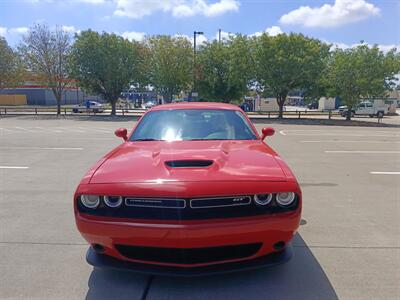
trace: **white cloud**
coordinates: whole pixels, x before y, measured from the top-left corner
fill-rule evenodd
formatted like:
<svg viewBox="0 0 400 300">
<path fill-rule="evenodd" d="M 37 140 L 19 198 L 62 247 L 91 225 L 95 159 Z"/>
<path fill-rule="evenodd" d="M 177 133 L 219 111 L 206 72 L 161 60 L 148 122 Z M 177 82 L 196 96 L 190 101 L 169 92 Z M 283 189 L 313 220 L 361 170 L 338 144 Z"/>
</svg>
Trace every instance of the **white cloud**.
<svg viewBox="0 0 400 300">
<path fill-rule="evenodd" d="M 71 33 L 80 33 L 80 30 L 78 30 L 73 26 L 68 26 L 65 25 L 61 26 L 61 29 L 66 32 Z"/>
<path fill-rule="evenodd" d="M 28 33 L 29 29 L 30 28 L 24 27 L 18 27 L 14 28 L 10 28 L 8 31 L 8 33 L 15 34 L 24 34 Z"/>
<path fill-rule="evenodd" d="M 197 46 L 199 46 L 206 43 L 207 41 L 208 43 L 208 38 L 204 35 L 197 35 L 196 38 L 196 42 Z M 194 43 L 194 39 L 192 37 L 191 42 Z"/>
<path fill-rule="evenodd" d="M 209 3 L 204 0 L 162 0 L 154 1 L 132 0 L 116 0 L 117 4 L 117 7 L 114 14 L 118 16 L 123 16 L 137 19 L 152 14 L 157 11 L 161 11 L 170 13 L 175 17 L 188 17 L 196 15 L 201 15 L 211 17 L 223 14 L 230 11 L 237 11 L 239 8 L 239 3 L 235 0 L 220 0 L 213 3 Z"/>
<path fill-rule="evenodd" d="M 4 27 L 0 27 L 0 36 L 5 37 L 7 33 L 7 28 Z"/>
<path fill-rule="evenodd" d="M 208 17 L 211 17 L 223 14 L 229 11 L 238 11 L 239 7 L 239 3 L 235 0 L 221 0 L 215 3 L 208 4 L 203 0 L 197 0 L 189 2 L 186 1 L 174 7 L 172 11 L 173 16 L 178 17 L 189 17 L 197 14 L 201 14 Z"/>
<path fill-rule="evenodd" d="M 122 37 L 131 41 L 142 41 L 144 38 L 146 34 L 144 32 L 126 31 L 121 34 Z"/>
<path fill-rule="evenodd" d="M 362 44 L 359 43 L 349 44 L 339 42 L 337 43 L 326 42 L 329 44 L 333 44 L 332 45 L 331 49 L 333 50 L 338 48 L 343 49 L 347 49 L 356 47 Z M 398 50 L 396 51 L 400 51 L 400 45 L 392 44 L 377 44 L 378 48 L 383 52 L 386 53 L 392 49 L 395 48 Z M 373 44 L 365 44 L 369 47 L 373 47 L 375 45 Z"/>
<path fill-rule="evenodd" d="M 279 26 L 271 26 L 273 27 L 269 27 L 263 32 L 254 32 L 256 33 L 249 35 L 252 36 L 256 36 L 256 37 L 260 36 L 264 33 L 266 33 L 270 36 L 275 36 L 283 33 L 283 32 Z"/>
<path fill-rule="evenodd" d="M 196 38 L 196 46 L 199 46 L 207 42 L 208 42 L 208 38 L 204 35 L 197 35 Z M 194 37 L 189 37 L 188 35 L 182 34 L 176 34 L 172 37 L 184 38 L 191 42 L 193 46 L 194 42 Z"/>
<path fill-rule="evenodd" d="M 334 5 L 326 4 L 320 7 L 315 7 L 303 6 L 284 15 L 280 19 L 281 24 L 298 25 L 302 25 L 308 27 L 333 27 L 355 22 L 362 20 L 375 15 L 379 15 L 380 9 L 373 4 L 369 3 L 364 0 L 335 0 Z"/>
</svg>

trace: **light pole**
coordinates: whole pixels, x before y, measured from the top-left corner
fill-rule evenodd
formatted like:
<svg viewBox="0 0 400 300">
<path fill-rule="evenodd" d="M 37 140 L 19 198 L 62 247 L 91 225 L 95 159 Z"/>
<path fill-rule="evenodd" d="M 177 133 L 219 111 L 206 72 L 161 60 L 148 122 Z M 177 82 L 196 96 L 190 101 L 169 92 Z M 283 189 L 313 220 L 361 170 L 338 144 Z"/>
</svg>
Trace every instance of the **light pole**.
<svg viewBox="0 0 400 300">
<path fill-rule="evenodd" d="M 196 82 L 197 78 L 196 65 L 196 54 L 197 48 L 196 39 L 197 35 L 203 35 L 204 33 L 205 32 L 198 31 L 194 31 L 194 46 L 193 69 L 193 82 L 192 97 L 191 97 L 192 99 L 194 95 L 193 95 L 196 90 Z"/>
</svg>

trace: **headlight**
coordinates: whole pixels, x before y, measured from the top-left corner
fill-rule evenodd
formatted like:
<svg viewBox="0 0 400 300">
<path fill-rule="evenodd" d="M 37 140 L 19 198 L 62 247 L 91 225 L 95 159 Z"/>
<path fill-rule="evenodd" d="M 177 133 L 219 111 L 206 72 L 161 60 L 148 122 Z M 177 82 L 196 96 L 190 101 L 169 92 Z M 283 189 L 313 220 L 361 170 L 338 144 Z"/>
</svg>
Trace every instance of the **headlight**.
<svg viewBox="0 0 400 300">
<path fill-rule="evenodd" d="M 266 205 L 270 203 L 272 199 L 272 194 L 256 194 L 254 197 L 254 201 L 259 205 Z"/>
<path fill-rule="evenodd" d="M 284 192 L 282 193 L 277 193 L 276 196 L 276 200 L 278 204 L 278 205 L 283 206 L 287 206 L 291 205 L 294 201 L 295 197 L 295 194 L 292 192 Z"/>
<path fill-rule="evenodd" d="M 99 206 L 100 202 L 100 197 L 97 195 L 81 195 L 80 198 L 81 203 L 85 206 L 85 207 L 94 209 L 95 208 Z"/>
<path fill-rule="evenodd" d="M 113 208 L 119 207 L 122 203 L 122 199 L 123 200 L 121 196 L 104 196 L 104 201 L 107 206 Z"/>
</svg>

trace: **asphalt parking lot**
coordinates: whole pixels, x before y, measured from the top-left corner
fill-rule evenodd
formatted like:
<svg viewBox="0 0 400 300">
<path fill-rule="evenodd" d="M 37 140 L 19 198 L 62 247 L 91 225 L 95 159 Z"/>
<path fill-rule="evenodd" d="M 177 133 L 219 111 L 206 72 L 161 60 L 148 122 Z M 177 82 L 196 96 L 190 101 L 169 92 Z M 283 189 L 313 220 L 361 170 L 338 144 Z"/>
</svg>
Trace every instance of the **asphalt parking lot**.
<svg viewBox="0 0 400 300">
<path fill-rule="evenodd" d="M 57 119 L 50 117 L 1 117 L 0 129 L 0 299 L 239 299 L 400 299 L 400 128 L 311 126 L 284 124 L 273 124 L 277 134 L 266 140 L 288 163 L 298 178 L 303 191 L 304 205 L 302 225 L 293 243 L 295 255 L 289 263 L 277 267 L 224 275 L 195 278 L 172 278 L 94 269 L 85 262 L 86 244 L 75 228 L 72 206 L 72 195 L 80 179 L 90 166 L 106 153 L 122 141 L 112 134 L 117 127 L 132 128 L 135 122 L 128 119 L 108 121 L 98 119 L 90 121 L 81 118 Z M 256 127 L 260 129 L 267 124 L 257 122 Z"/>
</svg>

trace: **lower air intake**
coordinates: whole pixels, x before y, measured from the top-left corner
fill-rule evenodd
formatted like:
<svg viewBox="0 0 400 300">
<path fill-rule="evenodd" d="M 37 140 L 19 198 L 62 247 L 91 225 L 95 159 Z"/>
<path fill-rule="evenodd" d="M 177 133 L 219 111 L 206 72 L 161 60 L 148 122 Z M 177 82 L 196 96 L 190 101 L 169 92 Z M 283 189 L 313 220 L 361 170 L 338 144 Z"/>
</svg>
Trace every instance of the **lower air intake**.
<svg viewBox="0 0 400 300">
<path fill-rule="evenodd" d="M 187 264 L 193 264 L 208 263 L 249 257 L 257 253 L 263 243 L 253 243 L 251 244 L 231 245 L 225 246 L 202 248 L 170 248 L 150 247 L 123 245 L 115 245 L 116 249 L 124 256 L 130 259 L 164 263 Z"/>
</svg>

